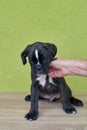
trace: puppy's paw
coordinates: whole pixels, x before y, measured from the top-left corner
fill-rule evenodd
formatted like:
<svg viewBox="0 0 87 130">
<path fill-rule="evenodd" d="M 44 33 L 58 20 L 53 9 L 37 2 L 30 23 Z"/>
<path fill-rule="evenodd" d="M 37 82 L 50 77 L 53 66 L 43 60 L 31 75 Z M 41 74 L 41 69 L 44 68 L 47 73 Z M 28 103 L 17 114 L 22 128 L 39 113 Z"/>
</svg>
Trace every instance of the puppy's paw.
<svg viewBox="0 0 87 130">
<path fill-rule="evenodd" d="M 26 119 L 32 121 L 37 119 L 38 115 L 37 113 L 27 113 L 25 116 Z"/>
<path fill-rule="evenodd" d="M 27 95 L 25 98 L 25 101 L 31 101 L 31 95 Z"/>
<path fill-rule="evenodd" d="M 79 106 L 77 107 L 82 106 L 84 105 L 82 101 L 73 97 L 71 99 L 70 97 L 70 102 L 75 106 Z"/>
<path fill-rule="evenodd" d="M 71 105 L 68 106 L 64 108 L 64 109 L 66 113 L 71 114 L 76 114 L 77 112 L 75 108 Z"/>
</svg>

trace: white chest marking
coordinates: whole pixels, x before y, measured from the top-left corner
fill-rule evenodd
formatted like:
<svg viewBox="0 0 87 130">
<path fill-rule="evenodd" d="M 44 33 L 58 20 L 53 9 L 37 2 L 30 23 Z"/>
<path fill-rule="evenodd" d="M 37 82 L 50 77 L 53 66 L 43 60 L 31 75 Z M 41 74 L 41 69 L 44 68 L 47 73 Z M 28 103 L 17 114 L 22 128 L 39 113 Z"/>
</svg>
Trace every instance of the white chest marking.
<svg viewBox="0 0 87 130">
<path fill-rule="evenodd" d="M 35 56 L 38 62 L 37 61 L 38 66 L 40 64 L 39 59 L 38 49 L 36 49 L 35 52 Z"/>
<path fill-rule="evenodd" d="M 39 76 L 38 76 L 36 80 L 37 81 L 39 81 L 39 84 L 43 86 L 41 87 L 44 87 L 46 83 L 46 79 L 47 75 L 43 74 Z M 49 83 L 54 84 L 55 86 L 55 84 L 52 79 L 53 78 L 49 77 Z"/>
<path fill-rule="evenodd" d="M 44 87 L 46 82 L 46 76 L 48 75 L 43 74 L 39 76 L 39 78 L 38 76 L 36 80 L 40 82 L 38 83 Z"/>
<path fill-rule="evenodd" d="M 53 78 L 49 77 L 49 83 L 55 84 L 52 79 Z"/>
</svg>

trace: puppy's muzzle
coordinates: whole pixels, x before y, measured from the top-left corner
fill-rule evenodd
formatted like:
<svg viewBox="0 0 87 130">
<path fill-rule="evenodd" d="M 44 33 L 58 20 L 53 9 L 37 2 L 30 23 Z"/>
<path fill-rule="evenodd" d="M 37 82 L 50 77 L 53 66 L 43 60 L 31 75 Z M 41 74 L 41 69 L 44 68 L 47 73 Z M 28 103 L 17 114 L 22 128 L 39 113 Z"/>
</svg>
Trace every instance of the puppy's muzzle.
<svg viewBox="0 0 87 130">
<path fill-rule="evenodd" d="M 37 64 L 36 66 L 37 70 L 41 70 L 41 68 L 42 68 L 40 64 Z"/>
</svg>

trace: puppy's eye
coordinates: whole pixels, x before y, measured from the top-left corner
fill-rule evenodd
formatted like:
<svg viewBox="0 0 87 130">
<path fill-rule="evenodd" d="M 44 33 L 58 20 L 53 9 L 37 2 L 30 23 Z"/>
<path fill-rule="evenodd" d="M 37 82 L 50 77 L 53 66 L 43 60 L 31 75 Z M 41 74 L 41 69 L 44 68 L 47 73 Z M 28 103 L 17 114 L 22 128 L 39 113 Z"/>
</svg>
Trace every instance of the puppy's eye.
<svg viewBox="0 0 87 130">
<path fill-rule="evenodd" d="M 36 65 L 38 61 L 37 60 L 35 56 L 32 56 L 32 57 L 31 61 L 35 63 Z"/>
<path fill-rule="evenodd" d="M 44 57 L 42 54 L 40 55 L 39 56 L 39 60 L 40 62 L 43 61 Z"/>
</svg>

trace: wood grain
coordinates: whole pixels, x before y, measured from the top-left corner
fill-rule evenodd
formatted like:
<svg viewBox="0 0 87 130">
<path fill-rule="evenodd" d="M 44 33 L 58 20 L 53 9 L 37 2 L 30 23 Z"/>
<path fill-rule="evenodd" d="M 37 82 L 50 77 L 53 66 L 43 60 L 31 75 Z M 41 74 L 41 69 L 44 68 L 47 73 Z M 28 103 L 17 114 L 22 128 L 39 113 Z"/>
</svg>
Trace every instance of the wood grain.
<svg viewBox="0 0 87 130">
<path fill-rule="evenodd" d="M 63 111 L 61 101 L 54 102 L 54 103 L 47 101 L 39 101 L 39 115 L 38 120 L 34 121 L 28 121 L 24 118 L 25 114 L 29 111 L 30 106 L 30 102 L 25 102 L 24 100 L 24 96 L 25 98 L 26 94 L 10 94 L 0 93 L 0 130 L 87 130 L 87 94 L 75 94 L 74 93 L 75 97 L 82 99 L 84 103 L 84 107 L 76 107 L 78 113 L 75 115 L 69 115 L 67 114 Z"/>
</svg>

